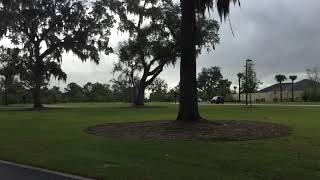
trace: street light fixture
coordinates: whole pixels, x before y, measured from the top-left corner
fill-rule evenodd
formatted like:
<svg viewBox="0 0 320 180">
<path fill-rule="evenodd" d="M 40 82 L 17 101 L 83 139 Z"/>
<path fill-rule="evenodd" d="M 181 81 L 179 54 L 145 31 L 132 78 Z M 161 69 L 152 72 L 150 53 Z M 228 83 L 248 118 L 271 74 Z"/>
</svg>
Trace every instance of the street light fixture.
<svg viewBox="0 0 320 180">
<path fill-rule="evenodd" d="M 246 106 L 248 106 L 248 64 L 252 62 L 252 60 L 248 59 L 246 61 L 246 76 L 245 74 L 246 82 L 245 80 L 246 86 L 245 85 L 246 91 L 245 89 L 246 92 Z"/>
</svg>

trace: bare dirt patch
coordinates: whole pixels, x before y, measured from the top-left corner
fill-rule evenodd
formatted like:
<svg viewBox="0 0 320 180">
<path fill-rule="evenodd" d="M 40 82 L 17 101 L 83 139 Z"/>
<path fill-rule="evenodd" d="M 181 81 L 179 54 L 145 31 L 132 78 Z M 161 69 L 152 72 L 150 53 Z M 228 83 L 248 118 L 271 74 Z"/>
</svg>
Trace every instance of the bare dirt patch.
<svg viewBox="0 0 320 180">
<path fill-rule="evenodd" d="M 222 121 L 211 121 L 189 122 L 165 121 L 129 122 L 131 123 L 115 123 L 103 124 L 91 127 L 85 130 L 87 133 L 112 138 L 140 140 L 191 140 L 214 141 L 235 141 L 252 140 L 270 138 L 285 136 L 289 135 L 291 131 L 287 126 L 266 122 L 242 121 L 224 120 Z"/>
</svg>

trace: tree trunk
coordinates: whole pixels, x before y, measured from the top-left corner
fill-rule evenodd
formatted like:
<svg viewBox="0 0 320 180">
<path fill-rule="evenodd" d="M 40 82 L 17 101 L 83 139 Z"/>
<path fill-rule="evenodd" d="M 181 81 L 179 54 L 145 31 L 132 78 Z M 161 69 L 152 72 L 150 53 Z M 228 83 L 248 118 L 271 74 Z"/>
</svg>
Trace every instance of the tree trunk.
<svg viewBox="0 0 320 180">
<path fill-rule="evenodd" d="M 181 54 L 180 77 L 180 95 L 179 102 L 180 100 L 179 108 L 179 112 L 176 120 L 183 121 L 199 121 L 201 118 L 198 110 L 197 93 L 196 70 L 195 40 L 195 16 L 194 1 L 188 0 L 181 0 L 182 19 L 181 30 Z"/>
<path fill-rule="evenodd" d="M 136 89 L 134 79 L 134 71 L 132 66 L 131 65 L 130 79 L 131 83 L 130 81 L 131 87 L 131 102 L 134 103 L 135 101 Z"/>
<path fill-rule="evenodd" d="M 239 89 L 238 87 L 239 91 L 239 102 L 241 102 L 241 79 L 239 77 Z"/>
<path fill-rule="evenodd" d="M 293 103 L 294 101 L 294 81 L 292 81 L 292 99 L 291 99 Z"/>
<path fill-rule="evenodd" d="M 5 85 L 4 89 L 5 87 L 4 96 L 4 105 L 7 106 L 8 106 L 8 83 L 6 79 L 4 83 Z"/>
<path fill-rule="evenodd" d="M 37 77 L 36 79 L 36 83 L 34 88 L 33 91 L 33 100 L 34 108 L 35 110 L 39 110 L 43 107 L 41 101 L 41 80 L 38 79 L 41 79 Z"/>
<path fill-rule="evenodd" d="M 282 83 L 280 81 L 280 101 L 282 102 L 283 101 L 282 94 Z"/>
<path fill-rule="evenodd" d="M 135 99 L 134 104 L 136 106 L 144 106 L 144 99 L 145 89 L 146 85 L 145 87 L 144 83 L 140 83 L 140 84 L 138 88 L 138 92 Z"/>
<path fill-rule="evenodd" d="M 41 85 L 43 80 L 42 79 L 43 75 L 42 72 L 43 67 L 42 66 L 42 62 L 40 61 L 35 62 L 37 63 L 34 71 L 35 81 L 35 86 L 33 90 L 33 106 L 35 110 L 40 110 L 44 107 L 43 106 L 41 102 Z"/>
<path fill-rule="evenodd" d="M 134 104 L 135 102 L 136 91 L 136 87 L 132 86 L 130 92 L 131 90 L 131 97 L 129 101 L 131 101 L 129 102 Z"/>
</svg>

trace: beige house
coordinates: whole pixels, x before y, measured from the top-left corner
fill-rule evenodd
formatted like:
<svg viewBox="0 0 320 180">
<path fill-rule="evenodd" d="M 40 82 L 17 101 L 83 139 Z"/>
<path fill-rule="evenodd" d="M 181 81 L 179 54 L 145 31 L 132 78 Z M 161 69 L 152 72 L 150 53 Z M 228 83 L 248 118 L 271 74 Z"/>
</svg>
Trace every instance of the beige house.
<svg viewBox="0 0 320 180">
<path fill-rule="evenodd" d="M 253 102 L 279 102 L 280 100 L 280 86 L 279 84 L 275 84 L 273 85 L 268 87 L 261 90 L 256 93 L 251 93 L 251 98 Z M 303 101 L 303 95 L 306 89 L 310 88 L 311 84 L 311 80 L 305 79 L 304 80 L 297 82 L 293 84 L 294 96 L 294 100 L 297 101 Z M 283 93 L 282 91 L 283 101 L 287 102 L 291 101 L 292 93 L 292 84 L 290 83 L 283 83 L 282 85 Z M 246 96 L 245 94 L 241 94 L 241 101 L 245 101 L 246 100 Z M 238 94 L 233 94 L 233 98 L 234 100 L 238 100 L 239 98 Z M 248 96 L 248 101 L 250 98 L 248 94 Z"/>
</svg>

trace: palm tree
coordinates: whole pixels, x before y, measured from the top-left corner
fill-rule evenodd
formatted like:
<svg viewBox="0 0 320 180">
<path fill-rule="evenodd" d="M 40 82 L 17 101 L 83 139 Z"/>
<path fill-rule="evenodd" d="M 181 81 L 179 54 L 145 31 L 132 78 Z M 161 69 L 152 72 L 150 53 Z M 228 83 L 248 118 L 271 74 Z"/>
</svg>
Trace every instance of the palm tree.
<svg viewBox="0 0 320 180">
<path fill-rule="evenodd" d="M 215 4 L 221 19 L 226 18 L 229 13 L 230 5 L 231 2 L 235 3 L 238 2 L 240 3 L 240 0 L 180 0 L 181 4 L 181 10 L 182 14 L 181 21 L 181 54 L 180 77 L 180 95 L 179 112 L 176 120 L 187 121 L 198 121 L 202 119 L 199 113 L 198 108 L 197 96 L 196 65 L 195 37 L 196 27 L 196 13 L 204 14 L 205 10 L 209 8 L 213 8 Z"/>
<path fill-rule="evenodd" d="M 241 99 L 241 79 L 243 78 L 244 74 L 242 73 L 238 73 L 237 76 L 238 76 L 239 86 L 239 100 L 238 100 L 240 103 Z"/>
<path fill-rule="evenodd" d="M 279 82 L 280 88 L 280 99 L 282 103 L 282 82 L 288 79 L 287 78 L 285 75 L 279 74 L 275 76 L 276 81 Z"/>
<path fill-rule="evenodd" d="M 292 87 L 291 85 L 292 94 L 292 98 L 291 99 L 293 103 L 294 101 L 294 82 L 297 78 L 297 75 L 293 75 L 289 76 L 289 79 L 291 79 L 292 85 L 291 83 Z"/>
</svg>

